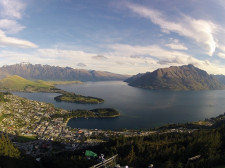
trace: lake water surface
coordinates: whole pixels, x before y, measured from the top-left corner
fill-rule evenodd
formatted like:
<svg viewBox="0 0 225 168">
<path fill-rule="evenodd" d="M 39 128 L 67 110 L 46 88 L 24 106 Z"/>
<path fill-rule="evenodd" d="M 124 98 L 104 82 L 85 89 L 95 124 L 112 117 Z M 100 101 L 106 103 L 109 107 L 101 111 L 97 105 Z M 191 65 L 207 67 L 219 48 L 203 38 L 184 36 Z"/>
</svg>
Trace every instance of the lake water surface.
<svg viewBox="0 0 225 168">
<path fill-rule="evenodd" d="M 121 116 L 117 118 L 107 119 L 72 119 L 68 122 L 68 126 L 76 128 L 118 129 L 128 128 L 126 129 L 146 129 L 161 126 L 170 123 L 182 123 L 201 120 L 206 118 L 215 117 L 225 112 L 225 90 L 199 91 L 180 91 L 150 90 L 137 88 L 129 86 L 126 83 L 119 81 L 105 82 L 87 82 L 83 84 L 59 85 L 58 88 L 71 92 L 88 96 L 100 97 L 106 101 L 102 104 L 91 105 L 89 104 L 78 104 L 54 101 L 54 97 L 60 94 L 50 93 L 32 93 L 14 92 L 16 95 L 30 99 L 51 103 L 60 108 L 69 109 L 86 109 L 103 108 L 107 107 L 116 109 L 120 112 Z"/>
</svg>

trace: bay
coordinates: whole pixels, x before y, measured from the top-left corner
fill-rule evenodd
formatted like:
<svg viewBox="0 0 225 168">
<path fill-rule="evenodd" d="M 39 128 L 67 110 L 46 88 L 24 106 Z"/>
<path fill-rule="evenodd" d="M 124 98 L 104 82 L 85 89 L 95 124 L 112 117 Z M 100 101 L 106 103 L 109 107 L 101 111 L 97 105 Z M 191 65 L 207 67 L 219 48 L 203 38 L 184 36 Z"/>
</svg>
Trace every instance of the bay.
<svg viewBox="0 0 225 168">
<path fill-rule="evenodd" d="M 58 88 L 71 92 L 88 96 L 100 97 L 106 101 L 102 104 L 93 105 L 89 104 L 80 104 L 61 102 L 55 102 L 54 97 L 60 94 L 53 93 L 34 93 L 14 92 L 16 95 L 30 99 L 51 103 L 57 107 L 69 110 L 74 109 L 83 109 L 106 108 L 116 108 L 121 114 L 118 118 L 102 119 L 72 119 L 68 122 L 68 126 L 75 128 L 102 129 L 109 129 L 113 130 L 118 129 L 147 129 L 161 126 L 166 124 L 177 123 L 182 123 L 196 121 L 218 116 L 219 114 L 223 114 L 225 110 L 225 90 L 195 91 L 177 91 L 155 90 L 150 90 L 132 87 L 127 85 L 127 83 L 120 81 L 108 81 L 104 82 L 87 82 L 83 84 L 59 85 Z"/>
</svg>

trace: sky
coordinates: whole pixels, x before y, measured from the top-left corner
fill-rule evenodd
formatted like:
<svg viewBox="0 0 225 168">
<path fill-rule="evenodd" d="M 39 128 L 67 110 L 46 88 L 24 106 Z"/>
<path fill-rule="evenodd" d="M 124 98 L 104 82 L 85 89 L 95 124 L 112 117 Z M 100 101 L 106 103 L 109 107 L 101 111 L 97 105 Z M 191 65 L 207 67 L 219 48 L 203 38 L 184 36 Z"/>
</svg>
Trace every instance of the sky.
<svg viewBox="0 0 225 168">
<path fill-rule="evenodd" d="M 29 62 L 33 64 L 45 64 L 64 67 L 69 67 L 82 69 L 108 71 L 116 73 L 133 75 L 139 73 L 150 72 L 160 68 L 192 64 L 197 67 L 206 71 L 210 74 L 225 74 L 225 0 L 107 0 L 0 0 L 0 66 L 5 65 L 10 65 L 22 62 Z"/>
</svg>

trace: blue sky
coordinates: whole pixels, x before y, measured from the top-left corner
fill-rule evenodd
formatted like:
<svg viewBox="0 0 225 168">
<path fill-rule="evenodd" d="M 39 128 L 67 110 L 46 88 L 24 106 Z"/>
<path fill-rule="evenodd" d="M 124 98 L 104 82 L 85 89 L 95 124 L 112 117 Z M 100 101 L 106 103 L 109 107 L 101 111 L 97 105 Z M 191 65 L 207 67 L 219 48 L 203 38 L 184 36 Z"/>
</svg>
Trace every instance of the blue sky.
<svg viewBox="0 0 225 168">
<path fill-rule="evenodd" d="M 34 64 L 46 64 L 60 66 L 64 67 L 69 66 L 75 68 L 101 70 L 124 74 L 134 74 L 146 72 L 165 67 L 192 64 L 212 74 L 225 74 L 225 2 L 222 0 L 187 0 L 120 0 L 0 0 L 0 65 L 19 63 L 25 61 Z"/>
</svg>

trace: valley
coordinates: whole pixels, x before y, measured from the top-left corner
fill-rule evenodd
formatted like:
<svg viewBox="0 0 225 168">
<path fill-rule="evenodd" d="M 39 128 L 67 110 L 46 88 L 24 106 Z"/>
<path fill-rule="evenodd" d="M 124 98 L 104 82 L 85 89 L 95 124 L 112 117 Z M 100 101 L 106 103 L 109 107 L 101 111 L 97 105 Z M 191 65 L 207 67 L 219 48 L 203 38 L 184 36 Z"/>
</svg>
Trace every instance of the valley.
<svg viewBox="0 0 225 168">
<path fill-rule="evenodd" d="M 190 122 L 162 124 L 157 127 L 144 129 L 127 129 L 123 127 L 117 130 L 89 128 L 83 127 L 72 127 L 68 125 L 74 118 L 76 124 L 80 118 L 86 122 L 91 123 L 93 119 L 101 119 L 109 124 L 111 121 L 116 122 L 122 118 L 129 122 L 132 116 L 124 116 L 124 109 L 120 114 L 120 109 L 107 108 L 107 106 L 111 107 L 110 103 L 118 102 L 121 106 L 126 108 L 126 101 L 137 111 L 135 104 L 128 101 L 132 100 L 133 95 L 128 95 L 124 98 L 124 91 L 131 90 L 125 93 L 131 93 L 135 95 L 150 95 L 154 98 L 139 97 L 142 110 L 144 105 L 142 100 L 151 100 L 154 105 L 153 111 L 157 109 L 161 112 L 165 109 L 164 115 L 172 115 L 168 111 L 174 102 L 180 102 L 184 98 L 188 105 L 186 94 L 190 94 L 192 98 L 196 94 L 201 97 L 210 93 L 214 94 L 218 92 L 223 93 L 223 92 L 215 89 L 223 89 L 222 84 L 216 81 L 209 83 L 203 81 L 209 85 L 200 86 L 196 83 L 181 87 L 183 91 L 177 91 L 177 87 L 169 88 L 165 87 L 162 90 L 149 87 L 144 87 L 145 89 L 135 88 L 128 86 L 122 82 L 101 82 L 93 83 L 74 81 L 56 81 L 28 80 L 16 75 L 12 75 L 0 80 L 0 84 L 1 90 L 8 90 L 0 93 L 0 131 L 8 136 L 22 153 L 41 160 L 42 164 L 46 164 L 46 158 L 51 165 L 56 164 L 51 159 L 60 157 L 75 155 L 79 158 L 84 158 L 80 154 L 82 150 L 89 149 L 109 155 L 120 153 L 118 161 L 122 164 L 139 165 L 146 166 L 148 157 L 153 158 L 155 165 L 161 166 L 170 164 L 166 162 L 158 163 L 162 156 L 171 155 L 170 162 L 174 165 L 184 165 L 185 159 L 190 155 L 180 155 L 178 151 L 183 151 L 185 148 L 191 151 L 192 155 L 196 154 L 204 155 L 200 152 L 195 152 L 192 147 L 184 145 L 186 142 L 185 137 L 190 137 L 187 141 L 191 140 L 193 136 L 198 137 L 200 143 L 206 144 L 202 137 L 206 137 L 210 135 L 217 135 L 220 130 L 223 130 L 223 125 L 225 121 L 225 115 L 221 114 L 216 117 L 210 117 L 204 120 Z M 20 91 L 20 93 L 29 94 L 43 93 L 44 94 L 61 94 L 52 98 L 57 103 L 66 103 L 74 105 L 75 109 L 65 110 L 67 109 L 57 108 L 52 104 L 28 99 L 13 95 L 8 91 Z M 129 156 L 133 153 L 140 155 L 144 154 L 140 146 L 141 145 L 148 149 L 150 145 L 152 150 L 158 151 L 159 155 L 153 155 L 147 152 L 149 156 L 140 163 L 138 158 Z M 156 115 L 153 119 L 147 118 L 147 112 L 140 112 L 147 122 L 157 120 Z M 143 73 L 128 79 L 129 83 L 143 77 Z M 128 148 L 128 153 L 124 150 L 131 140 L 135 148 Z M 78 109 L 80 105 L 89 107 L 86 109 Z M 76 164 L 82 163 L 83 159 L 77 159 Z M 179 162 L 175 161 L 173 157 L 178 157 L 179 154 Z M 85 96 L 81 94 L 87 95 L 87 90 L 89 95 L 95 95 L 95 97 Z M 187 113 L 182 112 L 181 115 L 191 113 L 187 108 Z M 174 86 L 181 86 L 181 82 L 177 85 L 173 80 Z M 73 88 L 79 88 L 75 94 Z M 200 90 L 197 92 L 190 92 L 189 90 Z M 163 152 L 165 146 L 169 151 Z M 87 109 L 94 106 L 102 108 L 97 108 Z M 138 117 L 132 121 L 140 121 Z M 177 152 L 172 154 L 170 150 L 174 150 Z M 200 71 L 191 66 L 194 71 Z M 206 73 L 205 79 L 210 78 Z M 181 143 L 176 150 L 174 146 L 178 145 Z M 211 109 L 207 109 L 210 111 L 214 105 L 210 105 Z M 95 162 L 93 159 L 89 166 Z M 119 91 L 113 90 L 114 86 Z M 146 94 L 146 88 L 150 89 Z M 199 133 L 202 135 L 202 136 L 195 136 Z M 208 153 L 209 157 L 214 153 Z M 222 160 L 222 152 L 219 159 Z M 211 89 L 215 92 L 206 91 Z M 104 90 L 105 94 L 99 93 Z M 168 79 L 172 76 L 162 78 Z M 163 83 L 159 83 L 159 88 Z M 163 118 L 162 113 L 159 118 Z M 212 131 L 216 129 L 216 134 Z M 107 152 L 107 148 L 112 152 Z M 65 165 L 64 160 L 61 165 Z M 160 102 L 156 101 L 159 97 Z M 148 105 L 152 104 L 146 101 Z M 221 140 L 217 138 L 218 143 Z M 158 76 L 157 79 L 162 80 Z M 191 81 L 195 81 L 194 77 Z M 110 121 L 111 118 L 116 119 Z M 215 147 L 220 149 L 220 146 Z M 102 97 L 102 99 L 96 97 Z M 152 139 L 150 143 L 149 139 Z M 130 160 L 126 159 L 130 157 Z"/>
</svg>

